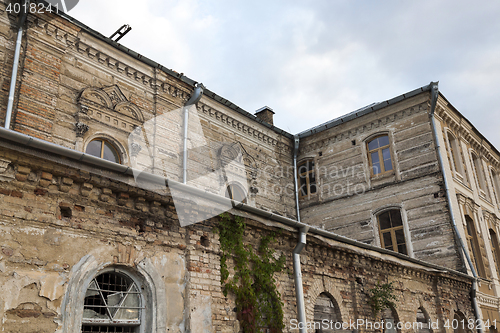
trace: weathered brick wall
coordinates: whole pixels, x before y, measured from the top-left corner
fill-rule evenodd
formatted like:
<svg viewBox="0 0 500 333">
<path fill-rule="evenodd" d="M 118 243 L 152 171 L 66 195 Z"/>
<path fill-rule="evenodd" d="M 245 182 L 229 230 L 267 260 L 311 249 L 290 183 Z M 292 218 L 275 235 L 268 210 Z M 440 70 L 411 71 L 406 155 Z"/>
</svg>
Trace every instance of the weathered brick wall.
<svg viewBox="0 0 500 333">
<path fill-rule="evenodd" d="M 218 236 L 212 232 L 217 218 L 184 228 L 179 226 L 171 198 L 137 188 L 131 178 L 19 147 L 0 149 L 0 158 L 6 167 L 0 175 L 0 228 L 1 242 L 0 265 L 0 314 L 5 332 L 43 331 L 48 332 L 70 332 L 78 323 L 78 312 L 82 307 L 74 290 L 84 287 L 85 277 L 111 265 L 141 270 L 145 266 L 151 276 L 157 275 L 155 283 L 157 302 L 146 311 L 158 311 L 165 324 L 163 332 L 184 332 L 186 328 L 194 332 L 236 332 L 238 328 L 233 297 L 224 298 L 220 284 L 220 255 Z M 373 320 L 368 302 L 368 291 L 378 282 L 395 282 L 397 305 L 395 311 L 399 321 L 415 321 L 417 309 L 423 307 L 432 321 L 452 318 L 455 311 L 461 311 L 469 317 L 473 316 L 469 297 L 470 281 L 466 278 L 405 261 L 391 256 L 315 236 L 310 236 L 301 258 L 308 321 L 313 321 L 313 308 L 319 294 L 325 292 L 332 296 L 339 306 L 342 321 L 361 319 Z M 291 253 L 297 242 L 296 230 L 246 213 L 232 212 L 246 216 L 245 242 L 256 246 L 264 234 L 270 231 L 283 229 L 275 250 L 286 255 L 287 271 L 276 277 L 284 305 L 286 332 L 292 332 L 296 309 Z"/>
<path fill-rule="evenodd" d="M 88 143 L 95 138 L 103 138 L 110 141 L 117 149 L 123 164 L 139 167 L 143 166 L 153 172 L 175 180 L 182 180 L 182 116 L 179 110 L 192 94 L 193 88 L 181 80 L 158 68 L 153 68 L 96 38 L 81 28 L 55 15 L 30 15 L 23 40 L 23 52 L 20 63 L 18 89 L 16 95 L 12 125 L 14 130 L 70 148 L 83 151 Z M 251 165 L 245 164 L 248 184 L 249 204 L 288 216 L 295 216 L 293 196 L 285 194 L 284 187 L 293 188 L 292 157 L 290 139 L 227 107 L 230 102 L 220 103 L 205 95 L 197 105 L 197 116 L 200 120 L 202 135 L 209 146 L 239 143 Z M 14 24 L 16 17 L 10 17 L 3 9 L 7 1 L 1 0 L 1 21 L 2 25 L 0 51 L 3 55 L 1 105 L 0 110 L 4 111 L 7 104 L 8 80 L 12 68 L 11 57 L 17 32 Z M 135 165 L 128 139 L 133 129 L 148 123 L 148 144 L 155 148 L 143 147 L 142 154 L 147 154 L 149 165 Z M 205 162 L 214 156 L 197 155 L 191 152 L 188 177 L 196 178 L 216 167 Z M 193 148 L 194 140 L 190 137 L 189 148 Z"/>
<path fill-rule="evenodd" d="M 425 92 L 379 110 L 301 140 L 300 158 L 315 158 L 319 193 L 313 197 L 301 201 L 301 214 L 304 222 L 323 227 L 336 233 L 367 243 L 380 246 L 376 214 L 381 209 L 393 206 L 398 207 L 407 220 L 413 254 L 417 258 L 455 269 L 462 269 L 463 265 L 456 246 L 444 195 L 442 175 L 439 168 L 431 126 L 429 120 L 430 94 Z M 394 171 L 380 176 L 373 177 L 370 172 L 366 145 L 368 139 L 380 133 L 387 133 L 390 139 Z"/>
</svg>

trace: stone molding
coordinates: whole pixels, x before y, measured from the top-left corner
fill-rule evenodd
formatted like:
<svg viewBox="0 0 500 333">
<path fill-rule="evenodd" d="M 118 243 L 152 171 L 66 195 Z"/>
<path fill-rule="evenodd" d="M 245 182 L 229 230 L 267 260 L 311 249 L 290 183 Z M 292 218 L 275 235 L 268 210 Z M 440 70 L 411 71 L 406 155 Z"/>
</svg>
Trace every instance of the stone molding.
<svg viewBox="0 0 500 333">
<path fill-rule="evenodd" d="M 383 129 L 383 126 L 396 121 L 396 120 L 405 118 L 421 112 L 428 103 L 424 102 L 409 108 L 395 112 L 382 118 L 357 126 L 356 128 L 341 132 L 323 140 L 306 144 L 299 149 L 299 154 L 305 154 L 342 141 L 354 138 L 366 132 L 379 128 Z M 305 139 L 308 140 L 315 141 L 314 136 Z M 328 130 L 326 131 L 331 131 L 335 129 L 335 127 Z"/>
<path fill-rule="evenodd" d="M 467 122 L 463 122 L 461 117 L 458 121 L 447 109 L 440 105 L 436 105 L 436 113 L 449 129 L 455 134 L 459 134 L 460 139 L 464 140 L 469 144 L 471 148 L 478 152 L 481 157 L 485 157 L 490 163 L 497 168 L 500 168 L 500 156 L 496 155 L 496 153 L 492 151 L 490 146 L 485 144 L 484 139 L 479 137 L 474 133 L 472 128 L 468 126 Z"/>
<path fill-rule="evenodd" d="M 288 153 L 292 153 L 292 147 L 265 134 L 261 131 L 239 121 L 232 117 L 201 102 L 198 105 L 198 110 L 202 112 L 206 115 L 212 118 L 217 120 L 222 123 L 239 131 L 249 137 L 252 137 L 270 146 L 276 147 L 280 150 Z"/>
</svg>

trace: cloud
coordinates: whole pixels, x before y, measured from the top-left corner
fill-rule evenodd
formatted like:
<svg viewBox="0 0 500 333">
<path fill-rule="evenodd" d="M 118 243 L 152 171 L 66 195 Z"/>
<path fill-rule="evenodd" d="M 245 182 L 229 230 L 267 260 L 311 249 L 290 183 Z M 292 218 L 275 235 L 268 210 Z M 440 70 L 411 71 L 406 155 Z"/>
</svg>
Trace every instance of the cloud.
<svg viewBox="0 0 500 333">
<path fill-rule="evenodd" d="M 109 36 L 123 24 L 128 23 L 134 28 L 122 41 L 124 45 L 164 65 L 203 83 L 212 90 L 250 112 L 267 104 L 276 111 L 275 124 L 284 129 L 296 133 L 376 101 L 386 100 L 436 80 L 440 80 L 440 89 L 456 108 L 462 112 L 495 146 L 500 147 L 500 94 L 498 94 L 500 65 L 499 55 L 500 7 L 499 2 L 475 3 L 463 0 L 403 2 L 394 0 L 381 2 L 348 0 L 330 1 L 326 0 L 248 1 L 221 0 L 212 2 L 197 0 L 145 0 L 141 1 L 121 0 L 84 0 L 70 14 L 91 27 Z"/>
</svg>

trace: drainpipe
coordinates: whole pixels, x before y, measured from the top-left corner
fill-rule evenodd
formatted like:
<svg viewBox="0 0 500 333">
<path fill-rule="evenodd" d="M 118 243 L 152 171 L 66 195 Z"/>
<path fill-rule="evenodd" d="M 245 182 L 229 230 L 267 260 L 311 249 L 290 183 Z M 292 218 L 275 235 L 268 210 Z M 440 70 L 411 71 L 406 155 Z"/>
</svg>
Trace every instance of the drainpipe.
<svg viewBox="0 0 500 333">
<path fill-rule="evenodd" d="M 21 50 L 21 46 L 23 34 L 23 27 L 27 17 L 27 11 L 25 11 L 20 18 L 18 31 L 15 50 L 13 64 L 8 101 L 5 122 L 5 128 L 10 129 L 11 120 L 14 101 L 15 90 L 17 81 L 17 75 L 18 71 L 20 54 Z M 25 5 L 29 4 L 29 0 L 25 0 Z"/>
<path fill-rule="evenodd" d="M 476 317 L 476 319 L 480 319 L 480 311 L 478 306 L 476 297 L 478 276 L 468 252 L 466 249 L 465 244 L 458 230 L 455 218 L 455 215 L 453 211 L 448 179 L 444 168 L 443 157 L 440 148 L 441 147 L 438 134 L 436 128 L 436 120 L 434 115 L 436 107 L 439 92 L 438 87 L 438 83 L 432 83 L 431 94 L 431 108 L 430 115 L 431 123 L 435 138 L 437 155 L 438 155 L 439 163 L 442 171 L 446 195 L 453 229 L 458 240 L 462 251 L 470 268 L 474 278 L 472 284 L 471 297 Z M 480 324 L 477 332 L 483 333 L 483 330 Z"/>
<path fill-rule="evenodd" d="M 196 85 L 192 95 L 183 108 L 183 174 L 182 181 L 185 185 L 187 181 L 187 162 L 188 154 L 187 150 L 188 132 L 189 111 L 189 107 L 194 104 L 198 103 L 202 96 L 204 88 L 203 84 L 200 83 Z"/>
<path fill-rule="evenodd" d="M 299 239 L 297 244 L 293 251 L 293 262 L 294 278 L 296 295 L 298 324 L 300 333 L 306 333 L 306 324 L 305 307 L 302 278 L 300 258 L 300 254 L 306 244 L 306 237 L 309 227 L 305 226 L 299 229 Z M 294 135 L 294 155 L 293 159 L 294 167 L 295 195 L 296 202 L 297 220 L 300 224 L 300 219 L 299 202 L 298 198 L 299 194 L 298 190 L 297 167 L 297 157 L 299 145 L 299 135 Z"/>
</svg>

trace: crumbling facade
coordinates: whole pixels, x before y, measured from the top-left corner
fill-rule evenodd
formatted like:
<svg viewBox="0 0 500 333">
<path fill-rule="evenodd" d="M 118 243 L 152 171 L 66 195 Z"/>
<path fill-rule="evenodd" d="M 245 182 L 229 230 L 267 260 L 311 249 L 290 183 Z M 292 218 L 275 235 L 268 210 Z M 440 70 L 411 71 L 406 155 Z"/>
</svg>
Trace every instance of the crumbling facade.
<svg viewBox="0 0 500 333">
<path fill-rule="evenodd" d="M 4 62 L 0 74 L 0 124 L 5 124 L 9 96 L 14 99 L 11 127 L 0 131 L 0 282 L 0 315 L 3 332 L 78 332 L 115 330 L 121 332 L 236 332 L 240 329 L 234 296 L 221 294 L 219 237 L 212 231 L 220 219 L 210 203 L 175 194 L 176 188 L 226 200 L 230 214 L 243 217 L 248 227 L 244 241 L 255 247 L 265 233 L 282 231 L 275 251 L 286 256 L 286 270 L 276 277 L 284 308 L 285 332 L 297 332 L 298 304 L 292 253 L 299 240 L 299 229 L 307 233 L 307 244 L 300 257 L 306 323 L 386 320 L 404 323 L 440 322 L 432 331 L 453 331 L 444 326 L 447 320 L 474 320 L 477 315 L 494 320 L 498 314 L 498 275 L 491 270 L 495 244 L 484 236 L 497 234 L 498 206 L 494 201 L 497 164 L 491 162 L 491 173 L 481 193 L 469 182 L 469 192 L 455 188 L 456 206 L 476 221 L 477 238 L 467 237 L 465 222 L 457 228 L 483 259 L 479 293 L 483 314 L 474 312 L 473 280 L 452 228 L 442 170 L 464 173 L 451 168 L 449 159 L 440 164 L 432 125 L 428 119 L 432 108 L 432 84 L 388 102 L 374 105 L 331 124 L 294 136 L 272 125 L 273 110 L 265 106 L 254 116 L 207 89 L 190 110 L 185 106 L 194 95 L 195 81 L 140 56 L 79 23 L 54 14 L 28 14 L 14 96 L 9 95 L 18 17 L 5 10 L 10 1 L 0 1 L 0 61 Z M 370 306 L 370 291 L 378 283 L 393 282 L 396 306 L 375 317 Z M 447 156 L 446 128 L 459 129 L 448 120 L 459 114 L 439 95 L 435 114 L 440 122 L 441 153 Z M 488 149 L 479 155 L 498 164 L 498 154 L 475 133 L 473 137 Z M 343 330 L 377 331 L 377 327 L 349 326 Z M 400 332 L 429 330 L 402 326 Z M 192 134 L 183 137 L 183 122 Z M 382 220 L 389 228 L 380 228 Z"/>
</svg>

